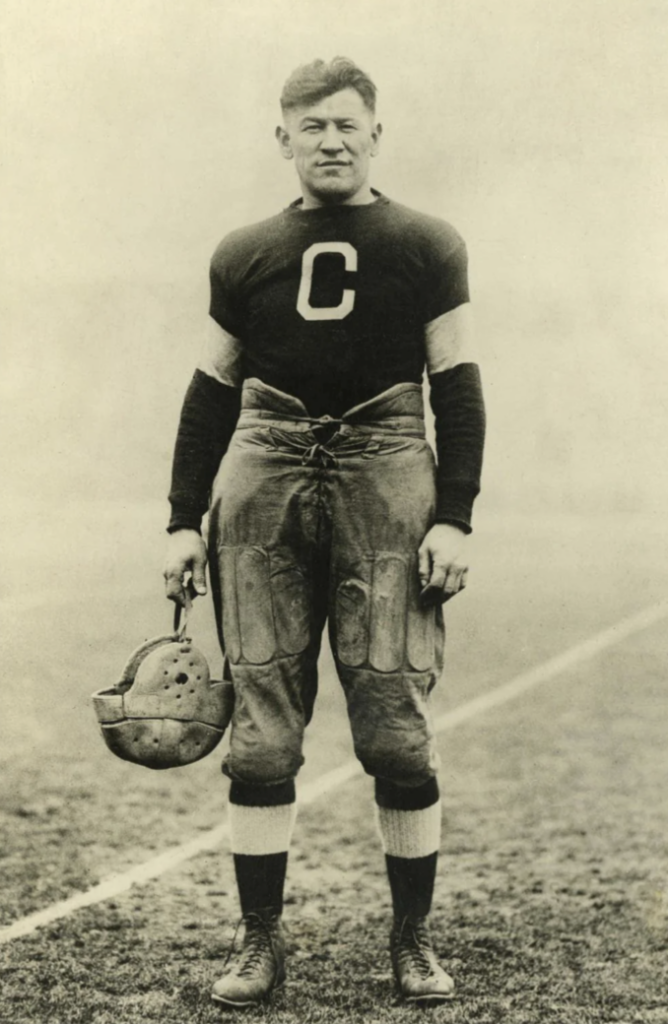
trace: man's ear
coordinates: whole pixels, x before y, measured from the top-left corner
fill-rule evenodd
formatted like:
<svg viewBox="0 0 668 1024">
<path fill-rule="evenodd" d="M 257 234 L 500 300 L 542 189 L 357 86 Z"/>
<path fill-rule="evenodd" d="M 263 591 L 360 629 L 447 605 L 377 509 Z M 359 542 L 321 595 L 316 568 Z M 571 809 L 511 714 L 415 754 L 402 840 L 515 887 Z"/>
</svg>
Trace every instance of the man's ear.
<svg viewBox="0 0 668 1024">
<path fill-rule="evenodd" d="M 281 155 L 288 160 L 293 158 L 293 153 L 290 141 L 290 137 L 288 132 L 283 126 L 279 125 L 275 131 L 275 136 L 278 142 Z"/>
<path fill-rule="evenodd" d="M 370 155 L 375 157 L 379 153 L 380 140 L 382 133 L 382 123 L 377 123 L 372 132 L 372 145 L 370 151 Z"/>
</svg>

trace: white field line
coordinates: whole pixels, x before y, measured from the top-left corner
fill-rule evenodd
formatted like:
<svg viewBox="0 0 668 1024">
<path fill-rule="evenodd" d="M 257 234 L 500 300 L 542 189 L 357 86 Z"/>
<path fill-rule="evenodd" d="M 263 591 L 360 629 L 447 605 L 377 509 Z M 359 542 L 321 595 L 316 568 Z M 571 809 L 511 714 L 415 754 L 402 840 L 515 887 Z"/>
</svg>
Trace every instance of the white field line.
<svg viewBox="0 0 668 1024">
<path fill-rule="evenodd" d="M 517 676 L 510 681 L 438 717 L 435 722 L 436 733 L 445 732 L 490 710 L 514 699 L 536 686 L 550 681 L 573 667 L 668 617 L 668 601 L 658 603 L 624 619 L 560 654 Z M 0 930 L 0 945 L 30 934 L 41 927 L 68 916 L 77 910 L 119 895 L 134 886 L 144 884 L 201 852 L 218 846 L 229 832 L 226 822 L 189 841 L 174 847 L 87 890 L 27 916 Z M 311 804 L 360 773 L 362 768 L 354 759 L 299 788 L 299 805 Z"/>
</svg>

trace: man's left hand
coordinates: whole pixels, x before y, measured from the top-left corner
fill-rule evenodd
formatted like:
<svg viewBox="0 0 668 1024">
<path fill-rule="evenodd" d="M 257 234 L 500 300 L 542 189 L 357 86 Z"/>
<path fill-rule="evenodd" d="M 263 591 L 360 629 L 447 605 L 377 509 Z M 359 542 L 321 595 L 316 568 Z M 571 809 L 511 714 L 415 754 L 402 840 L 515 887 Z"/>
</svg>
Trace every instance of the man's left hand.
<svg viewBox="0 0 668 1024">
<path fill-rule="evenodd" d="M 459 560 L 467 535 L 458 528 L 449 524 L 435 524 L 427 533 L 418 551 L 419 561 L 419 576 L 422 589 L 420 595 L 423 603 L 432 605 L 446 602 L 466 586 L 468 567 Z"/>
</svg>

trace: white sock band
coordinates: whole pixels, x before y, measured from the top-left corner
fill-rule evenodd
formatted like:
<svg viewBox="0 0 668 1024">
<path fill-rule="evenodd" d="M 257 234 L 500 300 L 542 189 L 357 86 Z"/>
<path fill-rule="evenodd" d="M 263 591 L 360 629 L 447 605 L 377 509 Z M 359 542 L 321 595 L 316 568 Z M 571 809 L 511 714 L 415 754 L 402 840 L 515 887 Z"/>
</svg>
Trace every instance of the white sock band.
<svg viewBox="0 0 668 1024">
<path fill-rule="evenodd" d="M 230 802 L 228 809 L 230 828 L 230 840 L 232 853 L 237 854 L 259 856 L 285 852 L 289 850 L 290 843 L 297 812 L 295 803 L 264 807 L 246 806 Z"/>
<path fill-rule="evenodd" d="M 399 810 L 376 807 L 378 823 L 383 849 L 386 854 L 394 857 L 412 859 L 423 857 L 438 851 L 441 837 L 441 800 L 427 808 L 419 810 Z"/>
</svg>

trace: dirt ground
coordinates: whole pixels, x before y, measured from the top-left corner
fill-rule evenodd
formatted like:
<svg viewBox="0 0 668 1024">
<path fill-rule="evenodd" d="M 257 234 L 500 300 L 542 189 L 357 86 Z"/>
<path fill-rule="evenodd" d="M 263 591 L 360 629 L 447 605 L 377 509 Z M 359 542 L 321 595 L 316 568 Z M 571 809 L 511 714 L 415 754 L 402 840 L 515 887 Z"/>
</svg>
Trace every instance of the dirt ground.
<svg viewBox="0 0 668 1024">
<path fill-rule="evenodd" d="M 668 899 L 666 883 L 668 692 L 663 624 L 654 625 L 517 699 L 441 735 L 444 836 L 434 915 L 435 945 L 457 983 L 456 1001 L 426 1015 L 455 1024 L 666 1024 L 668 1020 Z M 196 766 L 155 774 L 112 758 L 97 734 L 88 694 L 111 681 L 132 646 L 169 625 L 158 590 L 162 540 L 153 509 L 135 515 L 136 535 L 119 532 L 129 511 L 77 508 L 39 545 L 26 545 L 33 563 L 10 563 L 5 580 L 16 599 L 4 606 L 8 649 L 0 808 L 0 928 L 220 824 L 227 798 L 218 751 Z M 63 919 L 2 947 L 0 1020 L 13 1024 L 114 1024 L 213 1022 L 226 1015 L 209 1002 L 209 990 L 233 943 L 238 912 L 229 855 L 209 850 L 144 886 Z M 448 610 L 448 666 L 434 699 L 439 714 L 508 681 L 520 672 L 664 597 L 665 546 L 659 522 L 565 519 L 482 521 L 473 541 L 470 589 Z M 394 994 L 387 952 L 390 907 L 372 809 L 372 782 L 361 774 L 300 811 L 290 865 L 286 916 L 290 954 L 287 986 L 266 1009 L 244 1013 L 244 1020 L 271 1019 L 280 1024 L 405 1022 L 416 1017 Z M 325 655 L 320 696 L 300 782 L 309 782 L 352 756 L 340 693 Z M 197 640 L 217 666 L 210 608 L 200 605 L 194 623 Z M 68 555 L 75 535 L 88 556 L 75 564 Z M 22 587 L 19 581 L 39 573 L 40 586 Z"/>
</svg>

